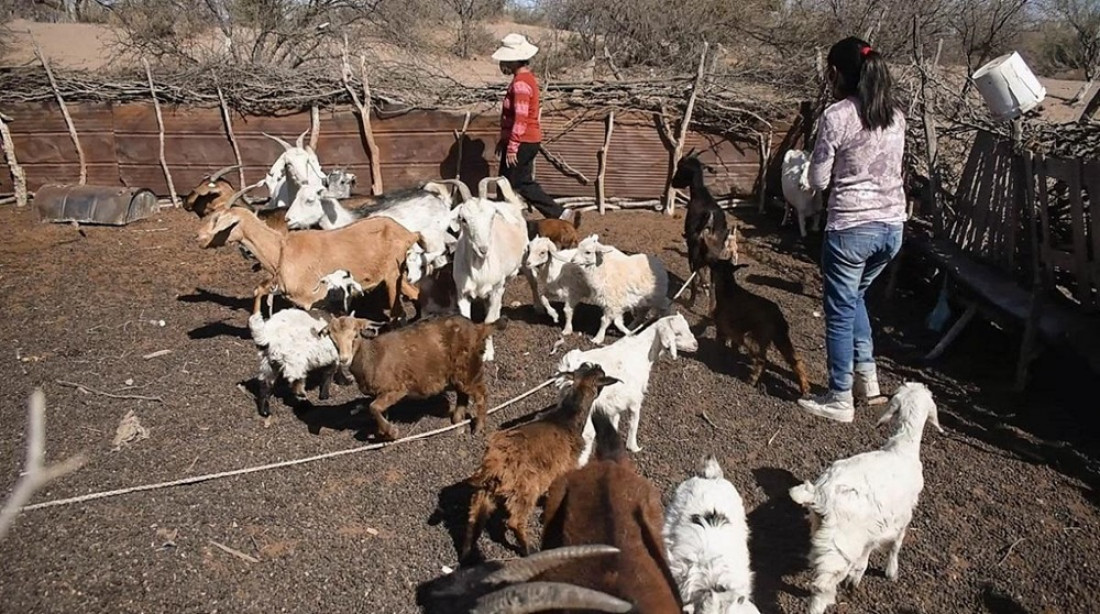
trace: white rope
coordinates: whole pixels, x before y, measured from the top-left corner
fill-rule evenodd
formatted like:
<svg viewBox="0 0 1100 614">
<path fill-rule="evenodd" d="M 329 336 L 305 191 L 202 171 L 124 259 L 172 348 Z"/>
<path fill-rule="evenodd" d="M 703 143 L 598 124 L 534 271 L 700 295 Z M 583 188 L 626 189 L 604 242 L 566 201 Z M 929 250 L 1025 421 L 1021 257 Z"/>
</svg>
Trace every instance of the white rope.
<svg viewBox="0 0 1100 614">
<path fill-rule="evenodd" d="M 23 507 L 24 512 L 44 508 L 62 506 L 137 492 L 162 489 L 171 487 L 194 484 L 219 479 L 309 463 L 350 454 L 380 449 L 427 438 L 439 434 L 457 429 L 470 423 L 469 418 L 459 423 L 389 442 L 370 444 L 299 459 L 279 462 L 260 466 L 184 478 L 172 481 L 149 484 L 49 501 Z M 530 396 L 553 383 L 555 379 L 551 378 L 531 389 L 488 410 L 485 414 L 490 415 Z"/>
</svg>

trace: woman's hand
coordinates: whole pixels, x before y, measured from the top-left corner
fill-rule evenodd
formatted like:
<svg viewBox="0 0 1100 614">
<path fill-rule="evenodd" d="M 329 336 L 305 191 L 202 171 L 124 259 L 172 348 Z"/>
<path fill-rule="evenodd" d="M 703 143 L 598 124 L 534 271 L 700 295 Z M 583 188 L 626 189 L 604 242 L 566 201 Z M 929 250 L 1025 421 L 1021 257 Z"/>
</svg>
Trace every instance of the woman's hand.
<svg viewBox="0 0 1100 614">
<path fill-rule="evenodd" d="M 518 164 L 518 160 L 517 153 L 513 152 L 508 152 L 505 158 L 505 163 L 507 167 L 513 167 Z"/>
</svg>

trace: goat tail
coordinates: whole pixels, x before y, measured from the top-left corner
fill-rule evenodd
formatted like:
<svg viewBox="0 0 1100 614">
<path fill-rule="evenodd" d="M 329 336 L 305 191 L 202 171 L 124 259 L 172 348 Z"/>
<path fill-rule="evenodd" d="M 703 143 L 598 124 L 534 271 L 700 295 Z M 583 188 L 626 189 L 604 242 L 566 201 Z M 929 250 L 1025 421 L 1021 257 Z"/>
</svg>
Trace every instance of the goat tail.
<svg viewBox="0 0 1100 614">
<path fill-rule="evenodd" d="M 799 353 L 794 346 L 790 334 L 789 326 L 775 339 L 775 345 L 780 352 L 798 380 L 799 390 L 804 397 L 810 393 L 810 388 L 809 379 L 803 362 Z"/>
<path fill-rule="evenodd" d="M 793 487 L 789 490 L 789 495 L 793 501 L 805 507 L 809 507 L 814 501 L 816 497 L 816 488 L 813 483 L 806 481 L 803 484 Z"/>
<path fill-rule="evenodd" d="M 594 456 L 598 460 L 618 461 L 623 454 L 623 447 L 621 439 L 617 430 L 606 413 L 596 408 L 590 415 L 596 432 Z"/>
<path fill-rule="evenodd" d="M 573 221 L 573 225 L 574 229 L 579 229 L 582 217 L 582 213 L 579 209 L 574 211 Z"/>
<path fill-rule="evenodd" d="M 265 334 L 266 323 L 260 310 L 257 310 L 251 314 L 248 320 L 249 328 L 254 342 L 257 346 L 262 347 L 268 346 L 270 341 Z"/>
<path fill-rule="evenodd" d="M 724 475 L 723 471 L 715 456 L 712 454 L 708 454 L 704 460 L 701 470 L 700 475 L 705 478 L 710 479 L 723 479 Z"/>
</svg>

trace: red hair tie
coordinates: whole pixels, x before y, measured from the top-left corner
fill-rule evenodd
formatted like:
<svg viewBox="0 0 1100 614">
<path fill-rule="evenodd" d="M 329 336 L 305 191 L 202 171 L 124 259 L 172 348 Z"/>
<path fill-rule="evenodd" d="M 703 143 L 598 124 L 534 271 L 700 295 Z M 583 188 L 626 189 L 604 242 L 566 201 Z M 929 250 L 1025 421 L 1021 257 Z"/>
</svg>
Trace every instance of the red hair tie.
<svg viewBox="0 0 1100 614">
<path fill-rule="evenodd" d="M 860 51 L 861 56 L 865 57 L 869 55 L 872 51 L 872 47 L 870 46 L 865 46 L 867 47 L 863 47 Z"/>
</svg>

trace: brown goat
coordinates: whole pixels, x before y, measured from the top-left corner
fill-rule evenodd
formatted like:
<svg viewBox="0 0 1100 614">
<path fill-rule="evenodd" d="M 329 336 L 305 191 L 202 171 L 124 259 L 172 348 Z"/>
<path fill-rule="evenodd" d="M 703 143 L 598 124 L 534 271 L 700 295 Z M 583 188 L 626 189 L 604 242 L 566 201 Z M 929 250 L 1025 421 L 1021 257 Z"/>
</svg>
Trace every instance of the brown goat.
<svg viewBox="0 0 1100 614">
<path fill-rule="evenodd" d="M 675 580 L 669 568 L 662 533 L 664 517 L 660 491 L 638 474 L 632 461 L 626 456 L 618 433 L 605 413 L 596 410 L 592 416 L 596 434 L 596 445 L 593 461 L 558 478 L 550 487 L 545 506 L 545 520 L 542 547 L 548 549 L 589 544 L 604 544 L 618 548 L 620 552 L 597 560 L 578 560 L 535 576 L 534 581 L 560 582 L 596 590 L 632 603 L 635 607 L 630 611 L 648 614 L 681 614 L 683 605 Z"/>
<path fill-rule="evenodd" d="M 501 500 L 507 513 L 507 526 L 515 534 L 518 545 L 528 555 L 531 549 L 527 534 L 528 519 L 540 496 L 545 493 L 554 479 L 575 467 L 583 445 L 582 432 L 593 402 L 603 387 L 620 381 L 606 375 L 600 366 L 586 363 L 572 373 L 564 374 L 572 380 L 572 386 L 549 413 L 539 419 L 491 434 L 481 465 L 468 481 L 475 491 L 471 501 L 468 524 L 461 556 L 466 560 L 497 504 L 497 500 Z"/>
<path fill-rule="evenodd" d="M 295 305 L 303 309 L 310 309 L 325 298 L 327 290 L 319 281 L 326 275 L 339 269 L 347 270 L 367 291 L 385 283 L 391 318 L 399 305 L 399 292 L 415 302 L 419 291 L 406 280 L 405 258 L 409 247 L 421 239 L 419 233 L 412 233 L 390 218 L 381 217 L 364 219 L 341 228 L 330 230 L 299 230 L 283 235 L 264 225 L 253 211 L 235 206 L 211 215 L 195 237 L 201 246 L 208 248 L 231 242 L 240 242 L 253 253 L 272 278 L 258 287 L 254 293 L 258 304 L 260 296 L 274 285 Z"/>
<path fill-rule="evenodd" d="M 529 240 L 541 235 L 548 238 L 560 249 L 571 249 L 576 247 L 579 241 L 578 231 L 581 220 L 581 211 L 575 211 L 572 223 L 564 220 L 552 218 L 527 221 L 528 235 Z"/>
<path fill-rule="evenodd" d="M 229 166 L 218 170 L 211 174 L 203 177 L 202 181 L 191 190 L 184 198 L 182 205 L 185 210 L 193 212 L 201 219 L 206 218 L 216 212 L 229 208 L 232 198 L 236 191 L 232 184 L 222 176 L 238 166 Z M 264 223 L 283 234 L 288 233 L 288 227 L 285 220 L 287 208 L 256 209 L 249 206 Z"/>
<path fill-rule="evenodd" d="M 469 415 L 469 402 L 474 404 L 473 427 L 475 435 L 483 431 L 486 414 L 486 395 L 483 360 L 486 339 L 492 332 L 506 327 L 508 319 L 502 318 L 490 324 L 478 324 L 460 315 L 426 319 L 379 335 L 373 323 L 350 316 L 334 318 L 322 332 L 332 339 L 337 349 L 340 364 L 349 368 L 361 392 L 373 398 L 369 406 L 381 439 L 396 439 L 396 431 L 383 415 L 388 408 L 405 398 L 423 399 L 439 395 L 449 390 L 456 390 L 457 400 L 451 415 L 452 424 L 459 422 Z"/>
<path fill-rule="evenodd" d="M 735 349 L 746 348 L 752 360 L 749 381 L 750 386 L 756 386 L 768 362 L 767 353 L 773 343 L 778 349 L 796 376 L 800 392 L 804 396 L 810 393 L 809 380 L 799 353 L 792 343 L 789 325 L 779 306 L 775 302 L 751 292 L 739 285 L 735 276 L 736 271 L 749 265 L 734 263 L 727 259 L 715 258 L 708 262 L 715 291 L 716 306 L 711 316 L 715 323 L 718 340 L 724 345 L 731 342 Z"/>
</svg>

